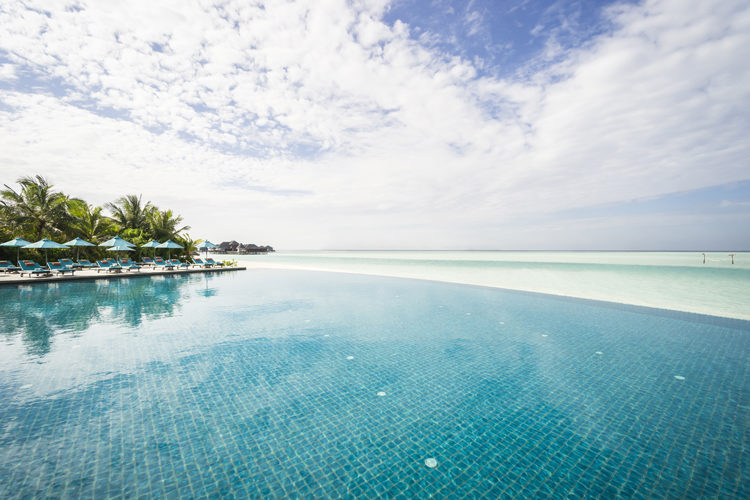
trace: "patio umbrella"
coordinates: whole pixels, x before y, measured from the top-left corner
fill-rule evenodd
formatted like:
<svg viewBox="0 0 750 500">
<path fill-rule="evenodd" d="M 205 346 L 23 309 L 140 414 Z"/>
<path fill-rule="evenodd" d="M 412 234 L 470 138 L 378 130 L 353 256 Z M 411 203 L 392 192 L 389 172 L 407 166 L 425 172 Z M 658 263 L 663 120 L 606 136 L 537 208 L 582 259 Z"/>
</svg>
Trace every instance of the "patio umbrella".
<svg viewBox="0 0 750 500">
<path fill-rule="evenodd" d="M 84 240 L 79 237 L 76 238 L 64 244 L 70 247 L 90 247 L 97 246 L 93 244 Z M 76 248 L 76 261 L 79 260 L 79 254 L 80 248 Z"/>
<path fill-rule="evenodd" d="M 157 240 L 152 240 L 147 243 L 143 245 L 141 245 L 141 248 L 153 248 L 153 257 L 151 258 L 155 258 L 155 250 L 160 244 Z"/>
<path fill-rule="evenodd" d="M 131 247 L 135 247 L 135 245 L 117 236 L 98 245 L 98 246 L 102 247 L 125 246 Z"/>
<path fill-rule="evenodd" d="M 168 249 L 168 258 L 171 258 L 171 249 L 182 249 L 183 247 L 174 242 L 170 239 L 161 244 L 156 247 L 157 248 L 163 249 L 164 248 Z"/>
<path fill-rule="evenodd" d="M 128 251 L 134 251 L 135 249 L 129 246 L 123 245 L 116 245 L 116 246 L 109 247 L 107 251 L 113 252 Z"/>
<path fill-rule="evenodd" d="M 21 248 L 28 249 L 37 248 L 45 250 L 45 261 L 48 262 L 47 253 L 47 249 L 65 249 L 70 248 L 66 245 L 57 243 L 45 238 L 39 241 L 24 246 Z"/>
<path fill-rule="evenodd" d="M 207 258 L 208 249 L 217 247 L 219 245 L 214 244 L 211 242 L 207 240 L 206 240 L 197 247 L 199 249 L 204 249 L 205 251 L 206 256 Z"/>
<path fill-rule="evenodd" d="M 20 248 L 30 244 L 31 243 L 20 238 L 16 238 L 0 244 L 0 246 L 15 247 L 17 248 L 17 257 L 16 261 L 20 260 L 19 259 L 20 253 Z"/>
</svg>

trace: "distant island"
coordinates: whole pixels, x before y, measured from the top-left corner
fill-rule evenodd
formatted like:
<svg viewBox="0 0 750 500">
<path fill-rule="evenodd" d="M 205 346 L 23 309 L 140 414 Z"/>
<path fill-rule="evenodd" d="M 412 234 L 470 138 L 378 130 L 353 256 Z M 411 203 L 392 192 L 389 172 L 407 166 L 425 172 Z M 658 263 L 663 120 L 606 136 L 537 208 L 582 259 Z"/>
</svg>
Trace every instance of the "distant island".
<svg viewBox="0 0 750 500">
<path fill-rule="evenodd" d="M 213 251 L 214 253 L 223 254 L 265 254 L 276 251 L 270 246 L 260 246 L 253 244 L 245 244 L 232 240 L 232 241 L 220 243 Z"/>
</svg>

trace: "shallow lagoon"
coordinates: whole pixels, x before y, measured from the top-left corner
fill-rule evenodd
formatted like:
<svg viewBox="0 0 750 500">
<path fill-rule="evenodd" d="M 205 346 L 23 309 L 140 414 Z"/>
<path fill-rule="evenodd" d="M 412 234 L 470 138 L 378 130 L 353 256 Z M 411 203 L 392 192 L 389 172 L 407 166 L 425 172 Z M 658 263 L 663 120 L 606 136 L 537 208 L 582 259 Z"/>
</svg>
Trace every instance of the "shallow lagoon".
<svg viewBox="0 0 750 500">
<path fill-rule="evenodd" d="M 625 252 L 461 251 L 285 251 L 267 255 L 229 255 L 252 267 L 322 270 L 424 279 L 487 286 L 584 298 L 750 320 L 750 253 L 735 253 L 733 265 L 728 252 L 708 252 L 704 258 L 701 252 Z"/>
<path fill-rule="evenodd" d="M 270 270 L 211 276 L 182 276 L 0 288 L 0 399 L 0 497 L 39 496 L 169 495 L 200 496 L 223 494 L 278 496 L 472 495 L 505 496 L 705 496 L 748 497 L 748 429 L 750 333 L 749 322 L 463 285 L 317 272 Z"/>
</svg>

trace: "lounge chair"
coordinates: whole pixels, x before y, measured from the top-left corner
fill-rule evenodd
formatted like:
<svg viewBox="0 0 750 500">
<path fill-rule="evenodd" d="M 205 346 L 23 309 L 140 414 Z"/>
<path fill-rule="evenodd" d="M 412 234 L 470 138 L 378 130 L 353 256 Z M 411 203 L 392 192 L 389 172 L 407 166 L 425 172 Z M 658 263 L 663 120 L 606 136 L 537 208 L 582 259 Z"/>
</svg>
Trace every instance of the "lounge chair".
<svg viewBox="0 0 750 500">
<path fill-rule="evenodd" d="M 103 259 L 108 261 L 112 267 L 117 268 L 121 268 L 120 264 L 118 263 L 116 259 L 112 258 L 106 258 L 108 259 Z"/>
<path fill-rule="evenodd" d="M 145 257 L 142 257 L 142 264 L 145 266 L 155 266 L 155 264 L 153 260 L 151 258 L 147 257 L 143 256 Z"/>
<path fill-rule="evenodd" d="M 77 265 L 84 269 L 87 268 L 96 268 L 97 266 L 96 264 L 92 263 L 88 260 L 84 259 L 79 259 L 77 263 Z"/>
<path fill-rule="evenodd" d="M 49 269 L 40 265 L 34 261 L 28 260 L 23 260 L 18 262 L 19 266 L 22 270 L 20 275 L 27 274 L 30 276 L 40 277 L 41 276 L 51 276 L 51 273 Z"/>
<path fill-rule="evenodd" d="M 107 259 L 102 259 L 104 260 L 97 261 L 98 268 L 97 273 L 102 272 L 100 271 L 105 270 L 108 272 L 121 272 L 122 268 L 115 263 Z"/>
<path fill-rule="evenodd" d="M 203 259 L 197 257 L 192 259 L 192 265 L 198 267 L 209 268 L 213 266 L 212 264 L 207 263 L 203 261 Z"/>
<path fill-rule="evenodd" d="M 176 267 L 186 269 L 190 267 L 189 264 L 181 262 L 179 259 L 174 258 L 169 260 L 170 263 Z"/>
<path fill-rule="evenodd" d="M 172 264 L 159 257 L 158 257 L 154 259 L 155 268 L 159 268 L 170 269 L 170 270 L 174 269 L 174 265 Z"/>
<path fill-rule="evenodd" d="M 214 266 L 218 266 L 223 267 L 225 263 L 221 262 L 217 262 L 212 258 L 207 257 L 203 260 L 208 264 L 210 264 Z"/>
<path fill-rule="evenodd" d="M 0 260 L 0 271 L 5 272 L 3 273 L 17 272 L 22 270 L 21 268 L 12 264 L 12 262 L 5 260 Z"/>
<path fill-rule="evenodd" d="M 119 264 L 123 269 L 127 269 L 128 271 L 132 270 L 136 270 L 140 272 L 141 266 L 134 262 L 128 258 L 122 258 L 119 260 Z"/>
<path fill-rule="evenodd" d="M 50 270 L 55 272 L 55 273 L 64 275 L 67 272 L 71 273 L 71 275 L 74 275 L 75 270 L 64 265 L 59 261 L 55 261 L 51 262 L 48 262 L 47 265 Z"/>
<path fill-rule="evenodd" d="M 66 267 L 72 269 L 80 269 L 83 267 L 79 264 L 76 264 L 73 260 L 68 258 L 63 258 L 65 259 L 59 259 L 60 263 L 64 265 Z"/>
</svg>

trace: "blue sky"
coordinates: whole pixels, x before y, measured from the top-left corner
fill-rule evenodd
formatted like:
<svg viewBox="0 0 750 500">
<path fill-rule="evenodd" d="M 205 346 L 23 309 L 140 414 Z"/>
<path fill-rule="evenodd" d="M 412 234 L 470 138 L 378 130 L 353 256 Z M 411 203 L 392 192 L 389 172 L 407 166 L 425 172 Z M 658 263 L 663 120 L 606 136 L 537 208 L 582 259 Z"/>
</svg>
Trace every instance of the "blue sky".
<svg viewBox="0 0 750 500">
<path fill-rule="evenodd" d="M 612 26 L 604 11 L 615 2 L 606 0 L 550 1 L 513 0 L 509 1 L 481 0 L 458 2 L 443 0 L 428 1 L 408 0 L 399 0 L 392 3 L 383 20 L 391 24 L 399 20 L 407 23 L 412 28 L 413 36 L 444 52 L 458 55 L 475 63 L 480 74 L 491 76 L 520 76 L 541 65 L 549 62 L 548 44 L 554 44 L 568 50 L 581 46 L 593 37 L 607 32 Z M 636 2 L 620 2 L 626 4 Z"/>
<path fill-rule="evenodd" d="M 63 191 L 102 204 L 124 193 L 142 193 L 144 198 L 184 214 L 194 237 L 267 243 L 281 248 L 668 249 L 750 249 L 750 64 L 750 6 L 741 0 L 557 1 L 292 0 L 267 3 L 248 1 L 66 2 L 0 0 L 0 178 L 5 184 L 30 173 L 44 174 Z"/>
</svg>

